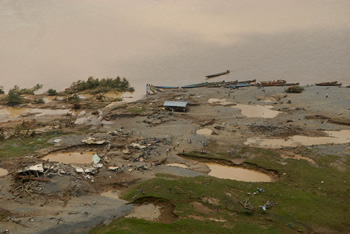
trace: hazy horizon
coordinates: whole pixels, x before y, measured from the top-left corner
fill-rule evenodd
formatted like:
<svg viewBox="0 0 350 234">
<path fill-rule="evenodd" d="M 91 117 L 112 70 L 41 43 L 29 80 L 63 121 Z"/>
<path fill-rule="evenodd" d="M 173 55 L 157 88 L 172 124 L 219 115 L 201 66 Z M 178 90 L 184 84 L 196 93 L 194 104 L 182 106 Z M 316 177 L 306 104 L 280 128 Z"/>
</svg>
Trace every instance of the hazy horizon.
<svg viewBox="0 0 350 234">
<path fill-rule="evenodd" d="M 232 70 L 229 76 L 216 79 L 241 80 L 249 79 L 266 80 L 283 79 L 304 84 L 333 80 L 350 84 L 350 2 L 337 0 L 281 1 L 274 0 L 262 1 L 255 0 L 241 1 L 202 1 L 198 0 L 162 1 L 152 0 L 148 1 L 74 0 L 0 0 L 0 85 L 8 89 L 17 84 L 23 87 L 31 87 L 37 83 L 43 84 L 45 90 L 52 88 L 61 90 L 77 80 L 85 80 L 90 76 L 99 77 L 126 77 L 138 92 L 144 93 L 146 82 L 158 85 L 183 85 L 204 81 L 206 75 L 227 70 Z"/>
</svg>

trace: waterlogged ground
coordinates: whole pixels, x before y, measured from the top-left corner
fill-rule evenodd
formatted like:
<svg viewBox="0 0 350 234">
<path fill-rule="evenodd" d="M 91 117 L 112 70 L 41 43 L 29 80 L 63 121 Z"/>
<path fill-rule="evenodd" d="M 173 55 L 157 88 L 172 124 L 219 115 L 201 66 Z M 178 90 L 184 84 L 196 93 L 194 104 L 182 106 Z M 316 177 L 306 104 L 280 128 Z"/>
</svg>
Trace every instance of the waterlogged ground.
<svg viewBox="0 0 350 234">
<path fill-rule="evenodd" d="M 105 108 L 92 112 L 81 110 L 74 126 L 64 129 L 50 129 L 39 136 L 4 140 L 0 146 L 0 167 L 8 171 L 8 175 L 1 176 L 0 183 L 0 208 L 12 213 L 5 217 L 15 217 L 24 225 L 0 220 L 1 227 L 8 227 L 15 232 L 23 233 L 40 231 L 43 225 L 49 229 L 67 233 L 79 230 L 87 230 L 100 223 L 106 223 L 114 217 L 123 217 L 106 226 L 95 229 L 97 233 L 116 232 L 124 229 L 131 232 L 198 233 L 216 232 L 229 233 L 235 232 L 242 233 L 346 232 L 349 228 L 349 213 L 344 204 L 349 203 L 349 127 L 345 123 L 350 117 L 350 111 L 343 108 L 350 89 L 340 88 L 306 87 L 303 94 L 284 94 L 283 87 L 276 87 L 261 89 L 252 87 L 233 90 L 220 88 L 181 90 L 163 92 L 135 103 L 123 104 L 116 102 Z M 14 173 L 22 166 L 40 163 L 41 159 L 61 162 L 68 163 L 66 170 L 72 170 L 74 176 L 70 177 L 68 173 L 52 178 L 56 183 L 43 183 L 42 191 L 51 196 L 48 203 L 45 195 L 34 198 L 25 191 L 22 198 L 11 193 Z M 95 152 L 101 156 L 105 165 L 91 178 L 74 173 L 73 163 L 91 165 L 92 156 Z M 185 100 L 196 105 L 191 105 L 188 112 L 167 112 L 161 107 L 165 100 Z M 256 117 L 248 116 L 239 105 L 276 111 L 279 115 L 269 118 L 259 109 Z M 250 145 L 243 144 L 251 139 L 287 141 L 286 147 L 266 147 L 257 141 Z M 106 140 L 106 145 L 82 145 L 82 140 L 89 136 Z M 333 123 L 326 118 L 307 118 L 307 116 L 322 116 L 342 118 L 342 124 Z M 316 145 L 301 145 L 308 139 Z M 271 102 L 269 108 L 265 102 L 268 98 Z M 21 124 L 21 114 L 16 116 Z M 28 219 L 28 213 L 34 220 Z M 135 207 L 142 207 L 138 212 Z M 208 102 L 212 98 L 217 100 Z"/>
<path fill-rule="evenodd" d="M 280 148 L 287 147 L 310 146 L 314 145 L 335 144 L 344 144 L 350 142 L 350 130 L 343 130 L 339 131 L 324 131 L 329 137 L 319 137 L 297 136 L 293 136 L 286 139 L 272 139 L 250 138 L 245 142 L 246 145 L 257 146 L 267 148 Z"/>
</svg>

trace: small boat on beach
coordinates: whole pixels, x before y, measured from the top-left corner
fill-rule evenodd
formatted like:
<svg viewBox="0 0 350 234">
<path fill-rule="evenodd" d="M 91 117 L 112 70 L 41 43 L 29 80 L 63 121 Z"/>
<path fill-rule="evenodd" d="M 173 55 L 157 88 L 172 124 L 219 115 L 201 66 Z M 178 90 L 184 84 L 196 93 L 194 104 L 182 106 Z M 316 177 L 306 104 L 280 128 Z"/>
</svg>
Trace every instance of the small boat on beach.
<svg viewBox="0 0 350 234">
<path fill-rule="evenodd" d="M 243 83 L 241 84 L 227 85 L 224 87 L 234 89 L 238 89 L 242 87 L 248 87 L 252 85 L 249 83 Z"/>
<path fill-rule="evenodd" d="M 188 88 L 196 88 L 209 86 L 207 85 L 210 83 L 206 82 L 202 82 L 204 83 L 193 84 L 187 85 L 180 87 L 185 89 Z"/>
<path fill-rule="evenodd" d="M 206 75 L 207 79 L 213 78 L 224 75 L 228 74 L 231 72 L 228 70 L 224 72 L 223 72 L 210 75 L 207 76 Z"/>
<path fill-rule="evenodd" d="M 154 86 L 155 88 L 162 89 L 177 89 L 180 87 L 176 86 Z"/>
<path fill-rule="evenodd" d="M 275 84 L 258 84 L 253 86 L 257 86 L 270 87 L 275 86 L 297 86 L 300 84 L 298 83 L 277 83 Z"/>
<path fill-rule="evenodd" d="M 237 81 L 228 81 L 224 82 L 226 81 L 219 82 L 219 84 L 210 86 L 211 87 L 218 87 L 224 85 L 226 86 L 231 85 L 244 84 L 248 84 L 255 83 L 256 81 L 256 79 L 252 80 L 248 80 L 242 81 L 235 80 Z"/>
<path fill-rule="evenodd" d="M 316 83 L 317 86 L 341 86 L 342 84 L 343 83 L 339 83 L 336 81 L 332 82 L 328 82 Z"/>
<path fill-rule="evenodd" d="M 296 86 L 300 84 L 298 83 L 287 83 L 287 81 L 283 80 L 278 80 L 276 81 L 263 81 L 259 83 L 252 85 L 255 86 L 262 87 L 279 86 Z"/>
</svg>

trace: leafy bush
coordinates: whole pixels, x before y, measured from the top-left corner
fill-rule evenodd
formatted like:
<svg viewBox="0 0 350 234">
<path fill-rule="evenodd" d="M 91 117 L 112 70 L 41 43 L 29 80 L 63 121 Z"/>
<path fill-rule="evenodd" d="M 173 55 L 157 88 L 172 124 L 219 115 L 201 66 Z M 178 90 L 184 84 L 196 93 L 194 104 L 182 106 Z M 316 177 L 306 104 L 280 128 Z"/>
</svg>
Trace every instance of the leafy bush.
<svg viewBox="0 0 350 234">
<path fill-rule="evenodd" d="M 19 88 L 15 86 L 14 88 L 9 90 L 8 95 L 5 100 L 7 105 L 14 106 L 19 105 L 24 103 L 24 99 L 22 98 L 20 93 L 18 89 Z"/>
<path fill-rule="evenodd" d="M 32 103 L 37 104 L 43 104 L 46 102 L 42 99 L 44 98 L 40 98 L 33 101 L 35 102 Z"/>
<path fill-rule="evenodd" d="M 47 92 L 49 96 L 56 96 L 57 94 L 56 90 L 54 89 L 49 89 Z"/>
<path fill-rule="evenodd" d="M 74 95 L 71 95 L 67 97 L 67 101 L 70 103 L 75 104 L 80 102 L 80 99 L 78 95 L 76 94 L 72 94 Z"/>
<path fill-rule="evenodd" d="M 44 86 L 40 84 L 38 84 L 33 87 L 29 89 L 27 88 L 22 88 L 22 89 L 18 86 L 16 84 L 12 90 L 15 90 L 19 95 L 24 94 L 30 95 L 34 95 L 34 92 L 42 88 Z"/>
<path fill-rule="evenodd" d="M 0 90 L 0 94 L 4 94 L 5 93 L 1 87 Z"/>
<path fill-rule="evenodd" d="M 288 87 L 285 91 L 285 92 L 290 93 L 302 93 L 304 89 L 303 87 L 297 86 L 290 86 L 292 87 Z"/>
</svg>

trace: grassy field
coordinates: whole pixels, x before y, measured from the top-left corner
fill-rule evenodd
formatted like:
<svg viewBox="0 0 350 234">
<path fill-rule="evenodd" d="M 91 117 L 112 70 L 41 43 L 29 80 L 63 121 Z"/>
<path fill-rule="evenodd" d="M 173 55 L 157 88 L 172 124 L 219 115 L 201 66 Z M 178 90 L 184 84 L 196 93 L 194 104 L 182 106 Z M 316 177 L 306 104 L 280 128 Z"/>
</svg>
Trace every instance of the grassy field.
<svg viewBox="0 0 350 234">
<path fill-rule="evenodd" d="M 162 174 L 151 180 L 146 181 L 129 188 L 122 197 L 129 201 L 143 197 L 154 197 L 166 199 L 176 206 L 174 212 L 178 217 L 177 221 L 170 224 L 141 220 L 133 218 L 125 218 L 117 220 L 106 226 L 96 228 L 90 233 L 230 233 L 234 232 L 241 233 L 283 233 L 306 232 L 346 232 L 350 230 L 350 184 L 350 175 L 349 170 L 340 170 L 332 166 L 339 158 L 335 156 L 320 156 L 312 152 L 308 152 L 318 165 L 313 165 L 304 160 L 285 159 L 281 160 L 278 154 L 272 151 L 252 148 L 245 148 L 240 151 L 241 155 L 254 153 L 259 156 L 246 161 L 268 169 L 277 170 L 281 176 L 276 182 L 268 183 L 256 183 L 219 179 L 212 177 L 200 177 L 190 178 L 178 177 Z M 224 153 L 217 153 L 209 152 L 207 156 L 218 159 L 228 159 L 232 157 Z M 248 199 L 254 208 L 252 210 L 244 208 L 240 202 Z M 273 201 L 276 205 L 265 211 L 261 207 L 268 201 Z M 266 191 L 251 196 L 246 193 L 254 193 L 258 187 Z M 345 162 L 349 166 L 350 156 L 347 156 Z M 145 195 L 140 194 L 139 189 L 144 191 Z"/>
</svg>

